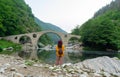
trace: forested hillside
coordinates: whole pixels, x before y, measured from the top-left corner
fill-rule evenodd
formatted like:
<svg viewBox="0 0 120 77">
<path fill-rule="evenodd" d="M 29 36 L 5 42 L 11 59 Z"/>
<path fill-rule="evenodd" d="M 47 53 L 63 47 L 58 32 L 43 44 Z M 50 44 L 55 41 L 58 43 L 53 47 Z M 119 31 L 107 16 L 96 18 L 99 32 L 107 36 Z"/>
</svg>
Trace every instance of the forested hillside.
<svg viewBox="0 0 120 77">
<path fill-rule="evenodd" d="M 88 47 L 92 49 L 99 50 L 111 50 L 111 51 L 115 50 L 119 50 L 120 48 L 120 0 L 114 0 L 116 1 L 112 1 L 111 4 L 108 5 L 102 8 L 97 12 L 95 13 L 94 17 L 90 19 L 81 26 L 80 27 L 76 27 L 73 31 L 72 33 L 74 34 L 78 33 L 77 34 L 83 37 L 81 39 L 84 45 L 84 46 Z"/>
<path fill-rule="evenodd" d="M 94 17 L 96 17 L 103 14 L 108 11 L 111 10 L 120 10 L 120 0 L 117 0 L 113 1 L 109 4 L 99 10 L 95 13 Z"/>
<path fill-rule="evenodd" d="M 31 8 L 23 1 L 25 0 L 0 0 L 0 37 L 11 35 L 21 34 L 24 33 L 35 32 L 43 30 L 55 30 L 57 31 L 67 33 L 58 27 L 48 23 L 45 23 L 41 21 L 35 17 L 34 16 L 32 13 Z M 42 38 L 41 36 L 42 42 L 46 44 L 51 43 L 50 41 L 50 37 L 46 35 L 45 34 Z M 54 40 L 55 39 L 57 38 L 53 36 Z M 42 30 L 41 28 L 42 26 Z"/>
<path fill-rule="evenodd" d="M 31 8 L 27 5 L 26 4 L 24 1 L 25 0 L 0 0 L 0 36 L 4 36 L 18 34 L 25 33 L 29 32 L 40 31 L 40 27 L 36 24 L 34 20 L 34 16 L 31 11 Z"/>
</svg>

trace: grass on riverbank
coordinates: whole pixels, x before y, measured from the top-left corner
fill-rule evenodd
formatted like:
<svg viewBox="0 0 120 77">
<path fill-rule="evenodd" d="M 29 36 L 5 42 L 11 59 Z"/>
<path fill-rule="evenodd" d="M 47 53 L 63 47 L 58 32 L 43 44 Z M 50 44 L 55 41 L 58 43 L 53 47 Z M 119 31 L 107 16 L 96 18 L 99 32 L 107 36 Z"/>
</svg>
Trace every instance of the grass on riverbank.
<svg viewBox="0 0 120 77">
<path fill-rule="evenodd" d="M 4 39 L 2 39 L 0 40 L 0 54 L 11 54 L 15 52 L 17 52 L 21 50 L 21 45 L 20 44 L 17 44 L 10 41 L 4 40 Z M 10 48 L 10 47 L 12 48 L 11 50 L 7 50 L 7 48 Z M 12 49 L 13 49 L 13 50 Z"/>
</svg>

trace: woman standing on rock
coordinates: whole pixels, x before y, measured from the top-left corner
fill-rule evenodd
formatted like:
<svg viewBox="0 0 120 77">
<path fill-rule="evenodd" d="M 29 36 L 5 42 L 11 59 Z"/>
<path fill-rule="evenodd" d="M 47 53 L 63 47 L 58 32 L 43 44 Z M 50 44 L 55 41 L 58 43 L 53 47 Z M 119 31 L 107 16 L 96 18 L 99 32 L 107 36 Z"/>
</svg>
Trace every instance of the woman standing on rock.
<svg viewBox="0 0 120 77">
<path fill-rule="evenodd" d="M 64 50 L 64 46 L 61 40 L 59 40 L 57 45 L 56 48 L 56 65 L 62 65 L 63 63 Z"/>
</svg>

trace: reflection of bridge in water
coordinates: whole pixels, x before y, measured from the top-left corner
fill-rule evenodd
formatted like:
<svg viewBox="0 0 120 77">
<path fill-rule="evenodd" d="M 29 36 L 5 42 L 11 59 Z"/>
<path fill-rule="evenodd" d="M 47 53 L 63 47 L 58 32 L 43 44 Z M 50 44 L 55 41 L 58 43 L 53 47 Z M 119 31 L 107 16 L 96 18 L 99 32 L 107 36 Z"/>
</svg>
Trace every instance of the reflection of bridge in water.
<svg viewBox="0 0 120 77">
<path fill-rule="evenodd" d="M 67 46 L 68 42 L 70 38 L 74 37 L 79 39 L 80 37 L 80 36 L 68 34 L 66 34 L 59 32 L 48 30 L 39 32 L 28 33 L 24 34 L 14 35 L 3 37 L 0 38 L 4 39 L 9 40 L 15 43 L 20 43 L 20 39 L 24 36 L 28 37 L 30 39 L 29 44 L 23 44 L 23 49 L 27 46 L 29 46 L 29 49 L 26 49 L 26 51 L 31 51 L 31 55 L 30 58 L 32 59 L 36 59 L 37 57 L 37 45 L 40 37 L 45 34 L 48 33 L 53 33 L 59 36 L 61 40 L 62 40 L 64 45 Z"/>
</svg>

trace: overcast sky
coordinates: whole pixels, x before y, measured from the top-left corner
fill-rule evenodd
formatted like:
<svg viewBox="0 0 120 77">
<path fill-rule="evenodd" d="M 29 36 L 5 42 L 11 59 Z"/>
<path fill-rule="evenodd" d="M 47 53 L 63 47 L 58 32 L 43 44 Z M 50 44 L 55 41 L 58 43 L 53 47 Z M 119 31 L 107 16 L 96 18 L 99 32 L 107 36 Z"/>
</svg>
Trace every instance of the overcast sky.
<svg viewBox="0 0 120 77">
<path fill-rule="evenodd" d="M 25 1 L 31 8 L 34 15 L 35 16 L 41 20 L 45 22 L 53 24 L 61 28 L 67 32 L 70 33 L 72 29 L 74 29 L 77 25 L 81 25 L 85 22 L 92 17 L 93 17 L 94 13 L 104 6 L 110 3 L 113 0 L 25 0 Z"/>
</svg>

